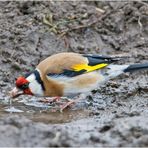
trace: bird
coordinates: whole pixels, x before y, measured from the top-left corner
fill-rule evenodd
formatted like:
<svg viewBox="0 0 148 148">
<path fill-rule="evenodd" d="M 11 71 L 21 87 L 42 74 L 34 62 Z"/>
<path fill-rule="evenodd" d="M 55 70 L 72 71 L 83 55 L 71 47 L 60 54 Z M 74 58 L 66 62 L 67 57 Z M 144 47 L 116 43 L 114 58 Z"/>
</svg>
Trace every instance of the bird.
<svg viewBox="0 0 148 148">
<path fill-rule="evenodd" d="M 52 101 L 59 100 L 64 96 L 76 96 L 82 94 L 86 94 L 91 91 L 98 88 L 105 83 L 111 79 L 115 78 L 123 73 L 132 72 L 137 70 L 146 69 L 148 68 L 148 63 L 140 64 L 128 64 L 124 65 L 116 64 L 116 62 L 125 59 L 125 57 L 108 56 L 104 55 L 92 54 L 82 54 L 71 52 L 64 52 L 60 53 L 54 54 L 41 61 L 34 70 L 18 77 L 15 82 L 15 86 L 10 93 L 11 97 L 13 98 L 17 97 L 21 95 L 29 95 L 46 98 L 47 97 L 53 98 Z M 63 110 L 75 102 L 79 99 L 70 100 L 61 107 L 61 110 Z"/>
</svg>

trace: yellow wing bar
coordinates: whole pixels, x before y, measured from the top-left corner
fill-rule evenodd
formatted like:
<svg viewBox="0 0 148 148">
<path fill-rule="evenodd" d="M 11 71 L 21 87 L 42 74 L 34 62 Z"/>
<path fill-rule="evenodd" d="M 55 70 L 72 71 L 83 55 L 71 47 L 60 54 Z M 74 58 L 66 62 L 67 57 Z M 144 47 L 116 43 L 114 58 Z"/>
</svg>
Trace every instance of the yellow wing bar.
<svg viewBox="0 0 148 148">
<path fill-rule="evenodd" d="M 86 64 L 78 64 L 73 66 L 73 68 L 75 71 L 86 70 L 88 72 L 94 71 L 95 70 L 100 69 L 108 65 L 109 64 L 103 63 L 93 66 L 90 66 Z"/>
</svg>

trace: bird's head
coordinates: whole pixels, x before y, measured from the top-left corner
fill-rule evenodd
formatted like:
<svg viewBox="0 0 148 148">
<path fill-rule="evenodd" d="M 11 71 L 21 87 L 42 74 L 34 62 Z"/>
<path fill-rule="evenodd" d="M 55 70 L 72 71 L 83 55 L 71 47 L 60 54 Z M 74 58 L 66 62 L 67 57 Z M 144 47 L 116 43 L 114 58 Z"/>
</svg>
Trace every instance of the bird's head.
<svg viewBox="0 0 148 148">
<path fill-rule="evenodd" d="M 24 94 L 31 95 L 42 96 L 45 94 L 43 93 L 45 89 L 44 90 L 44 85 L 42 80 L 41 79 L 39 71 L 36 70 L 30 73 L 26 74 L 26 76 L 21 76 L 16 79 L 15 84 L 16 86 L 10 93 L 11 96 L 14 97 L 14 98 Z"/>
<path fill-rule="evenodd" d="M 17 78 L 15 82 L 16 87 L 11 91 L 11 95 L 12 97 L 16 97 L 23 94 L 33 95 L 33 93 L 32 93 L 30 88 L 29 85 L 30 82 L 25 78 L 25 77 L 21 76 Z"/>
</svg>

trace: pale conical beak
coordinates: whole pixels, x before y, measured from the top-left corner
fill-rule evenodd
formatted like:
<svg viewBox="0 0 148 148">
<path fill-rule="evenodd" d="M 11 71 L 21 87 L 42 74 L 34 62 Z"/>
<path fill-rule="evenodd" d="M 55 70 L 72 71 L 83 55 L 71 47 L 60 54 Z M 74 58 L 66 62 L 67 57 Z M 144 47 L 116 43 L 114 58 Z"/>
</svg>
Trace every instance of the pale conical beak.
<svg viewBox="0 0 148 148">
<path fill-rule="evenodd" d="M 10 90 L 10 96 L 14 98 L 15 98 L 23 94 L 23 91 L 15 87 L 11 92 Z"/>
</svg>

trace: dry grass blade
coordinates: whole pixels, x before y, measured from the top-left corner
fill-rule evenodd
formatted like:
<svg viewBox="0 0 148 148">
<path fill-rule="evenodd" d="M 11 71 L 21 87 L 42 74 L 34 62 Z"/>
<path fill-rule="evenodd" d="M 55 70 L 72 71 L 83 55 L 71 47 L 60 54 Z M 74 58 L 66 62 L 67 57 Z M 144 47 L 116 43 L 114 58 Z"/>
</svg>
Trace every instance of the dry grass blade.
<svg viewBox="0 0 148 148">
<path fill-rule="evenodd" d="M 53 16 L 50 12 L 50 14 L 44 16 L 43 19 L 43 23 L 49 26 L 50 27 L 50 31 L 55 32 L 53 33 L 59 34 L 60 37 L 63 37 L 65 35 L 69 32 L 85 28 L 93 26 L 95 24 L 104 18 L 104 16 L 108 15 L 108 13 L 105 14 L 105 12 L 103 9 L 97 8 L 96 7 L 96 11 L 102 14 L 103 14 L 105 15 L 102 15 L 98 18 L 97 16 L 94 21 L 91 21 L 91 17 L 89 17 L 88 13 L 86 13 L 79 15 L 73 15 L 69 17 L 63 18 L 55 22 L 53 22 Z M 87 22 L 90 22 L 88 23 L 84 23 L 86 24 L 82 25 L 83 20 L 87 20 Z M 76 24 L 78 25 L 72 25 L 71 27 L 68 25 L 72 23 L 73 24 L 77 23 Z"/>
</svg>

